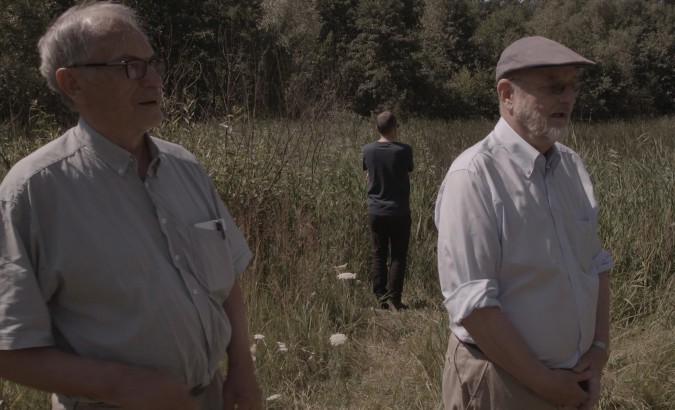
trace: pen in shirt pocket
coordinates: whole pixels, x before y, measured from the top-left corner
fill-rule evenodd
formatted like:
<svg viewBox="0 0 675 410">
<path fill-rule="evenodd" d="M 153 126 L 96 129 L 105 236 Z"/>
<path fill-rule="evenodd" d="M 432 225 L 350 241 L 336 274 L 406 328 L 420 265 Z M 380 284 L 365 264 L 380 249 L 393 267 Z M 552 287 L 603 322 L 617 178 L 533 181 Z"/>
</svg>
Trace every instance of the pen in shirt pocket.
<svg viewBox="0 0 675 410">
<path fill-rule="evenodd" d="M 225 230 L 222 220 L 218 219 L 217 221 L 216 219 L 216 227 L 219 232 L 220 230 L 223 239 L 226 239 Z"/>
</svg>

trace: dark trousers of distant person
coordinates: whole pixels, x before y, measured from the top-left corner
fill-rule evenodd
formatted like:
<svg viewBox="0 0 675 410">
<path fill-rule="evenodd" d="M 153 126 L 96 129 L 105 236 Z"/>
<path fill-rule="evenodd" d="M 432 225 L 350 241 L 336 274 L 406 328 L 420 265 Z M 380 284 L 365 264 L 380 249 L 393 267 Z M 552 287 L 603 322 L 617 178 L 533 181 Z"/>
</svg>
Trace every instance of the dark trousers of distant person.
<svg viewBox="0 0 675 410">
<path fill-rule="evenodd" d="M 409 213 L 405 215 L 390 215 L 386 216 L 374 215 L 368 215 L 368 222 L 372 239 L 372 277 L 373 293 L 382 301 L 395 301 L 400 302 L 402 293 L 407 261 L 407 254 L 409 245 L 411 226 L 411 217 Z M 390 250 L 391 248 L 391 262 L 389 269 L 387 264 Z"/>
</svg>

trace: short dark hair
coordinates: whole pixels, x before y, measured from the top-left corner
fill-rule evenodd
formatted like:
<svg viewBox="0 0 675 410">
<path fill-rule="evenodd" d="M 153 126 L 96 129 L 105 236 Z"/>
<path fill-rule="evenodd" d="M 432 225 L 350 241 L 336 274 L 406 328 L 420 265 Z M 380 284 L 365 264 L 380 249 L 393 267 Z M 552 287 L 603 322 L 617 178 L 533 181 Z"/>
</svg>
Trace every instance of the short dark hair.
<svg viewBox="0 0 675 410">
<path fill-rule="evenodd" d="M 378 132 L 383 135 L 389 135 L 392 131 L 397 125 L 397 121 L 395 115 L 389 111 L 385 111 L 376 116 L 376 127 Z"/>
</svg>

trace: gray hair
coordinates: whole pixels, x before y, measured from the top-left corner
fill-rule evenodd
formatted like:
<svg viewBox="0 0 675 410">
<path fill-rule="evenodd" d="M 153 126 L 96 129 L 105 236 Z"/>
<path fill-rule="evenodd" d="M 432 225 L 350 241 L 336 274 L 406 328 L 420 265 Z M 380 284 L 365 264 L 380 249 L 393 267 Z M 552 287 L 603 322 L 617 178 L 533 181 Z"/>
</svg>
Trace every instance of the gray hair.
<svg viewBox="0 0 675 410">
<path fill-rule="evenodd" d="M 49 27 L 38 43 L 38 47 L 41 59 L 40 72 L 45 79 L 49 88 L 58 94 L 69 107 L 73 108 L 72 102 L 58 85 L 55 74 L 58 69 L 80 63 L 85 63 L 95 49 L 96 40 L 110 32 L 113 27 L 120 25 L 133 27 L 144 33 L 141 25 L 134 10 L 124 5 L 109 1 L 97 2 L 88 1 L 72 7 L 59 16 Z"/>
</svg>

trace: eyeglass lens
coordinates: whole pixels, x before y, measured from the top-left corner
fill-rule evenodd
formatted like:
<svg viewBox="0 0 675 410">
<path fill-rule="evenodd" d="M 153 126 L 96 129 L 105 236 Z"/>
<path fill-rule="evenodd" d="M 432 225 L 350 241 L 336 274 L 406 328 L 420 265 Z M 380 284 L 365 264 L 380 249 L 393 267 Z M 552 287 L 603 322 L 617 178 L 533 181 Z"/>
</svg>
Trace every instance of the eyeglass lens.
<svg viewBox="0 0 675 410">
<path fill-rule="evenodd" d="M 166 69 L 166 63 L 164 59 L 153 59 L 148 62 L 141 60 L 132 60 L 126 62 L 126 70 L 128 78 L 133 80 L 142 78 L 146 75 L 148 64 L 152 66 L 155 71 L 160 77 L 164 76 Z"/>
</svg>

